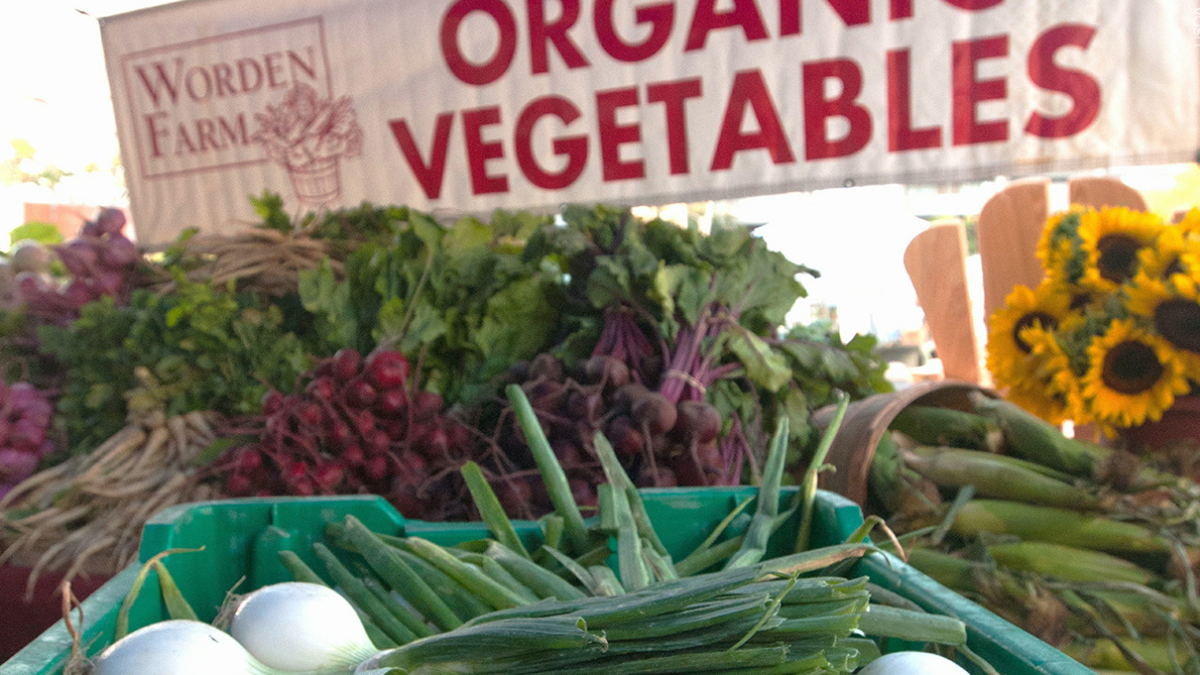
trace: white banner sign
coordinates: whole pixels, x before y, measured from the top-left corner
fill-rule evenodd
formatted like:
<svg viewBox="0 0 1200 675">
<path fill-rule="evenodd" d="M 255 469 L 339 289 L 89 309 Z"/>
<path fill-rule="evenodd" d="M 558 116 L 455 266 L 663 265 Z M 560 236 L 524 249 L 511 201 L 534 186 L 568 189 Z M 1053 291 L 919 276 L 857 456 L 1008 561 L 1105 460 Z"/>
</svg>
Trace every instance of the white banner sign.
<svg viewBox="0 0 1200 675">
<path fill-rule="evenodd" d="M 402 204 L 437 213 L 548 209 L 570 201 L 651 204 L 785 192 L 848 184 L 982 179 L 1116 164 L 1191 161 L 1200 147 L 1197 40 L 1200 12 L 1191 0 L 243 0 L 191 0 L 102 20 L 102 30 L 134 220 L 142 242 L 161 245 L 189 225 L 224 232 L 255 221 L 248 195 L 281 192 L 290 211 L 371 203 Z"/>
</svg>

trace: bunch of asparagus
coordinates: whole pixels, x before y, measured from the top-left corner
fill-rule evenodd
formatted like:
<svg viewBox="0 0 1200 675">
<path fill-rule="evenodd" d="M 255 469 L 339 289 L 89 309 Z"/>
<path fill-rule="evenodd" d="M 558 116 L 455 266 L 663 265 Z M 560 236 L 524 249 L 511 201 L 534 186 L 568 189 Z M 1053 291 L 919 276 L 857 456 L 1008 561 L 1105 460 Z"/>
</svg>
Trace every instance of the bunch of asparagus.
<svg viewBox="0 0 1200 675">
<path fill-rule="evenodd" d="M 1010 403 L 976 394 L 968 411 L 911 405 L 897 416 L 877 448 L 869 476 L 869 508 L 884 516 L 905 543 L 910 564 L 1093 667 L 1151 673 L 1200 673 L 1200 603 L 1195 572 L 1200 559 L 1200 492 L 1193 483 L 1157 469 L 1141 457 L 1063 436 L 1059 430 Z"/>
</svg>

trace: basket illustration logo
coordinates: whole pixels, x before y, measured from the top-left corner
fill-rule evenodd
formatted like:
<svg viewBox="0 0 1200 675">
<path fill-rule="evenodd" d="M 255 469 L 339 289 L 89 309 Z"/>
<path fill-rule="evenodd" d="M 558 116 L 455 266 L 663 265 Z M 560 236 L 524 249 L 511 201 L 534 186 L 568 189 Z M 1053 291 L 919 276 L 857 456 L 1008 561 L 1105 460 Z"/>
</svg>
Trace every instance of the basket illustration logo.
<svg viewBox="0 0 1200 675">
<path fill-rule="evenodd" d="M 317 90 L 305 83 L 297 83 L 287 93 L 279 105 L 267 105 L 266 113 L 255 113 L 258 126 L 252 140 L 264 146 L 270 159 L 287 170 L 297 199 L 306 206 L 321 207 L 335 202 L 341 194 L 340 159 L 358 157 L 362 148 L 362 130 L 357 121 L 350 97 L 322 98 Z"/>
</svg>

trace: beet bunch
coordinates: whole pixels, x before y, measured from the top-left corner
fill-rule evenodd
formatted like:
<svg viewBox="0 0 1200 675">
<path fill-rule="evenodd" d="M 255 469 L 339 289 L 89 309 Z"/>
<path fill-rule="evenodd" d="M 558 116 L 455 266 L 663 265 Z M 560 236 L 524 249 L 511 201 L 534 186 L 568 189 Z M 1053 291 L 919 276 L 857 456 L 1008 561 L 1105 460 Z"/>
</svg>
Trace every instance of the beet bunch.
<svg viewBox="0 0 1200 675">
<path fill-rule="evenodd" d="M 446 480 L 470 453 L 473 438 L 468 429 L 442 414 L 442 397 L 410 386 L 409 363 L 400 352 L 379 349 L 364 358 L 354 349 L 343 349 L 302 378 L 303 392 L 286 395 L 272 390 L 264 396 L 256 443 L 236 448 L 219 467 L 225 478 L 224 491 L 231 496 L 318 495 L 370 493 L 383 495 L 407 517 L 432 519 L 456 509 L 450 490 L 438 490 L 438 480 Z"/>
<path fill-rule="evenodd" d="M 542 353 L 529 362 L 520 363 L 510 369 L 509 380 L 521 386 L 542 423 L 552 448 L 566 472 L 579 504 L 596 504 L 595 486 L 605 481 L 591 442 L 597 429 L 610 440 L 630 477 L 641 487 L 704 486 L 736 483 L 735 460 L 721 442 L 723 421 L 715 407 L 701 400 L 684 400 L 676 403 L 639 381 L 622 360 L 606 355 L 595 356 L 570 368 L 553 355 Z M 497 438 L 504 455 L 521 465 L 528 461 L 528 447 L 511 419 L 506 417 Z"/>
</svg>

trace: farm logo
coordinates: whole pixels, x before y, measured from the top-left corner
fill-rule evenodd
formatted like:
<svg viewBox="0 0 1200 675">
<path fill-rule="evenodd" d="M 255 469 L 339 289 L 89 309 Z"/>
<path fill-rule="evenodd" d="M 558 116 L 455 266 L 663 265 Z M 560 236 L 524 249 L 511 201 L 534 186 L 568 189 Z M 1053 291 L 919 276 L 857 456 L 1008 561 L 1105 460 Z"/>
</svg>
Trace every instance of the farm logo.
<svg viewBox="0 0 1200 675">
<path fill-rule="evenodd" d="M 138 169 L 143 179 L 153 180 L 278 162 L 287 169 L 299 196 L 311 205 L 318 197 L 323 205 L 337 196 L 337 157 L 354 154 L 361 145 L 361 134 L 347 98 L 334 100 L 322 18 L 313 17 L 156 47 L 123 55 L 121 60 L 132 117 Z"/>
<path fill-rule="evenodd" d="M 296 83 L 279 106 L 268 105 L 265 113 L 255 114 L 259 127 L 252 140 L 264 145 L 269 157 L 287 170 L 297 197 L 302 204 L 318 208 L 337 200 L 341 192 L 340 161 L 341 157 L 357 157 L 361 152 L 362 130 L 358 123 L 349 97 L 344 96 L 336 100 L 320 97 L 316 90 L 304 83 Z"/>
</svg>

